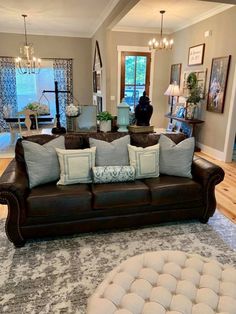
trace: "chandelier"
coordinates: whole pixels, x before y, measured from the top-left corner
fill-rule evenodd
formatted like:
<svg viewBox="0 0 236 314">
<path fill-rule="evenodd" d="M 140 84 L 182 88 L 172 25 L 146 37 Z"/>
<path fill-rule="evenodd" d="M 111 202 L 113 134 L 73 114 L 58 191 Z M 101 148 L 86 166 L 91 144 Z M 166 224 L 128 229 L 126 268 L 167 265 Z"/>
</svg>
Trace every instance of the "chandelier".
<svg viewBox="0 0 236 314">
<path fill-rule="evenodd" d="M 171 49 L 173 45 L 174 42 L 173 39 L 169 40 L 166 39 L 168 38 L 163 37 L 163 16 L 166 11 L 165 10 L 161 10 L 160 12 L 161 16 L 161 27 L 160 40 L 158 40 L 155 38 L 149 41 L 148 46 L 149 46 L 149 50 L 164 50 Z"/>
<path fill-rule="evenodd" d="M 27 16 L 26 14 L 21 15 L 24 19 L 24 24 L 25 40 L 24 44 L 20 49 L 20 56 L 16 58 L 15 59 L 16 68 L 17 68 L 19 73 L 22 74 L 38 74 L 40 70 L 41 59 L 34 57 L 34 49 L 32 44 L 28 43 L 27 37 L 26 24 L 26 20 L 25 20 Z"/>
</svg>

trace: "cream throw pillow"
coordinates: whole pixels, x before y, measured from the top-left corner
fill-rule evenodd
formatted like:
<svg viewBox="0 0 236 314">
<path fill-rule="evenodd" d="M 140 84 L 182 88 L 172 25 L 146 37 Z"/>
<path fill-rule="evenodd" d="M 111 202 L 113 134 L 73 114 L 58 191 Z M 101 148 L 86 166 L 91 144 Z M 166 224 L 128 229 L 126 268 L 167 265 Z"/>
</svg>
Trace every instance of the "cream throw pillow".
<svg viewBox="0 0 236 314">
<path fill-rule="evenodd" d="M 159 175 L 159 144 L 158 144 L 144 148 L 140 147 L 133 146 L 128 144 L 129 157 L 130 161 L 130 165 L 134 167 L 135 169 L 136 175 L 136 179 L 147 178 L 158 177 Z"/>
<path fill-rule="evenodd" d="M 60 167 L 60 179 L 56 185 L 66 185 L 78 183 L 92 183 L 91 173 L 91 169 L 95 166 L 95 158 L 96 148 L 95 148 L 84 149 L 68 150 L 60 149 L 56 149 L 58 156 Z"/>
</svg>

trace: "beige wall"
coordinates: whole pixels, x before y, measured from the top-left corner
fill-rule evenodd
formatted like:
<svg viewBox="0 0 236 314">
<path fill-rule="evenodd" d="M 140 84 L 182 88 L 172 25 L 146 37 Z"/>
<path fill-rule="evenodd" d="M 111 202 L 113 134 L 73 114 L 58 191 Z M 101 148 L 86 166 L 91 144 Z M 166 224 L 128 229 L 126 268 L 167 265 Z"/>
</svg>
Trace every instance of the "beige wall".
<svg viewBox="0 0 236 314">
<path fill-rule="evenodd" d="M 28 40 L 34 44 L 35 54 L 37 57 L 44 58 L 73 58 L 73 91 L 74 95 L 79 101 L 81 105 L 87 105 L 92 103 L 92 83 L 91 62 L 91 39 L 83 38 L 62 37 L 52 36 L 29 35 Z M 23 35 L 0 33 L 0 56 L 7 56 L 14 57 L 19 54 L 19 45 L 24 41 Z"/>
<path fill-rule="evenodd" d="M 212 58 L 217 57 L 232 55 L 229 76 L 226 96 L 224 109 L 224 113 L 220 114 L 206 111 L 206 100 L 202 107 L 202 117 L 205 122 L 200 128 L 199 142 L 207 146 L 220 151 L 224 151 L 224 147 L 226 132 L 226 128 L 229 115 L 229 108 L 232 89 L 232 85 L 235 66 L 236 54 L 236 43 L 235 39 L 236 19 L 236 6 L 219 14 L 207 19 L 188 28 L 179 31 L 174 34 L 174 39 L 175 43 L 172 53 L 171 63 L 182 63 L 182 74 L 184 70 L 196 70 L 207 69 L 207 91 L 209 84 L 210 74 Z M 191 67 L 187 66 L 188 53 L 189 47 L 202 43 L 205 43 L 205 49 L 204 64 L 199 66 Z M 208 30 L 212 30 L 212 36 L 205 38 L 203 33 Z"/>
</svg>

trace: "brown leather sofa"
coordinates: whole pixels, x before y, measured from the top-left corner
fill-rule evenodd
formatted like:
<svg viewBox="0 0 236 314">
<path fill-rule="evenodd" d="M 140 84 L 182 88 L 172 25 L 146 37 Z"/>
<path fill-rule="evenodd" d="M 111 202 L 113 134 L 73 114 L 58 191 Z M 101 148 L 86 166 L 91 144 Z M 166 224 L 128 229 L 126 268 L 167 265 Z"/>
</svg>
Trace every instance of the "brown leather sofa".
<svg viewBox="0 0 236 314">
<path fill-rule="evenodd" d="M 221 168 L 199 157 L 195 157 L 192 166 L 193 179 L 163 175 L 158 178 L 153 179 L 137 180 L 133 182 L 106 184 L 79 184 L 67 186 L 57 186 L 55 182 L 36 187 L 30 190 L 21 140 L 18 140 L 16 147 L 16 157 L 9 165 L 0 179 L 0 203 L 8 205 L 8 214 L 6 222 L 6 232 L 9 239 L 17 247 L 23 246 L 28 238 L 63 235 L 116 228 L 133 227 L 170 221 L 175 221 L 187 219 L 198 219 L 205 224 L 212 215 L 216 209 L 215 185 L 222 181 L 225 175 Z M 110 142 L 125 134 L 119 133 L 105 133 L 82 134 L 65 134 L 65 144 L 67 149 L 85 148 L 89 146 L 89 135 Z M 160 135 L 155 134 L 131 134 L 131 144 L 144 147 L 157 144 Z M 43 145 L 54 137 L 50 135 L 39 135 L 26 138 Z M 184 139 L 184 135 L 178 134 L 168 135 L 177 143 Z"/>
</svg>

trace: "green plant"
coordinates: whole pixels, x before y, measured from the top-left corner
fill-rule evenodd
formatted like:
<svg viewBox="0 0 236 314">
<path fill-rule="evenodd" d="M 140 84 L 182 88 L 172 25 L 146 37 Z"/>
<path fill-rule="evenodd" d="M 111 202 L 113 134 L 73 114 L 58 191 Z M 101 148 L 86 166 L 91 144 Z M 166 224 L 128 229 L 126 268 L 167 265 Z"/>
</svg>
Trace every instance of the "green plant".
<svg viewBox="0 0 236 314">
<path fill-rule="evenodd" d="M 198 83 L 196 74 L 193 72 L 189 74 L 187 80 L 187 87 L 189 91 L 189 97 L 187 98 L 187 102 L 190 103 L 197 104 L 202 98 L 202 90 L 200 86 L 198 86 Z"/>
<path fill-rule="evenodd" d="M 100 121 L 105 121 L 112 120 L 113 117 L 112 116 L 108 111 L 102 111 L 104 112 L 100 112 L 97 116 L 97 119 Z"/>
</svg>

